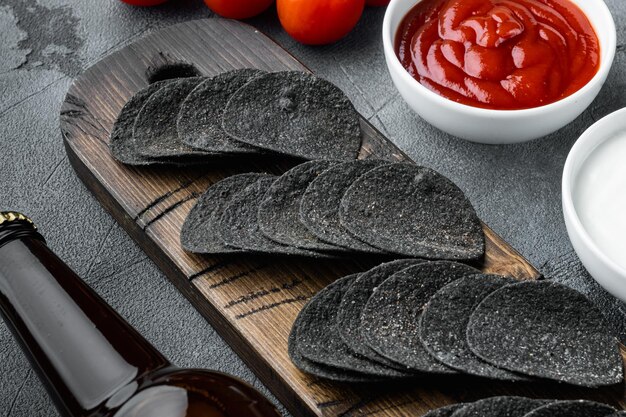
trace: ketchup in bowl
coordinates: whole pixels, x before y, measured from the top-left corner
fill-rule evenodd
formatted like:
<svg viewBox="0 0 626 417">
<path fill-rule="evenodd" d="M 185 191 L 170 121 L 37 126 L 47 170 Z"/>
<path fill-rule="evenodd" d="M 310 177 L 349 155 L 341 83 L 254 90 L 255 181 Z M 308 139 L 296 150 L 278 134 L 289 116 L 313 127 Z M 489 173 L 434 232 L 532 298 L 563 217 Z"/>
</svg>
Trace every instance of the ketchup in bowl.
<svg viewBox="0 0 626 417">
<path fill-rule="evenodd" d="M 514 110 L 538 107 L 555 102 L 574 93 L 591 80 L 598 71 L 600 63 L 600 48 L 598 38 L 589 20 L 579 8 L 569 0 L 423 0 L 410 10 L 400 25 L 396 40 L 396 52 L 402 64 L 413 77 L 430 90 L 453 101 L 476 107 L 500 110 Z"/>
</svg>

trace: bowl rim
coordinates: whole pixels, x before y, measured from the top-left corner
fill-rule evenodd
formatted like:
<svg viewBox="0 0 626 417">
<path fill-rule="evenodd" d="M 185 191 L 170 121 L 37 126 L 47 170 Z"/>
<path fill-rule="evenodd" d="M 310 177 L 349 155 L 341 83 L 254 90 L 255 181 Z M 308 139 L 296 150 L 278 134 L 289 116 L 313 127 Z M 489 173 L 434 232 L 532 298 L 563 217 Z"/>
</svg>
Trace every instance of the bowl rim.
<svg viewBox="0 0 626 417">
<path fill-rule="evenodd" d="M 533 117 L 549 111 L 559 111 L 574 103 L 587 94 L 598 84 L 602 85 L 610 70 L 616 53 L 617 41 L 617 32 L 613 17 L 606 3 L 602 0 L 593 0 L 600 8 L 604 21 L 600 29 L 590 21 L 596 33 L 608 33 L 608 40 L 606 45 L 600 44 L 600 66 L 595 76 L 581 88 L 572 94 L 555 102 L 540 106 L 527 109 L 509 110 L 486 109 L 456 102 L 440 95 L 428 89 L 411 76 L 401 63 L 395 52 L 395 39 L 399 24 L 395 27 L 391 28 L 391 21 L 398 13 L 399 5 L 404 2 L 413 2 L 413 6 L 424 0 L 391 0 L 384 15 L 383 26 L 383 47 L 388 63 L 391 67 L 389 71 L 394 71 L 414 88 L 417 93 L 427 96 L 441 105 L 474 116 L 484 116 L 492 118 Z M 608 56 L 602 53 L 606 49 Z"/>
<path fill-rule="evenodd" d="M 623 108 L 607 115 L 590 126 L 579 138 L 571 149 L 568 155 L 564 166 L 562 180 L 562 197 L 563 211 L 567 221 L 569 221 L 586 248 L 591 252 L 593 256 L 601 262 L 619 277 L 626 280 L 626 269 L 614 261 L 602 251 L 589 234 L 581 221 L 573 201 L 572 188 L 582 165 L 595 149 L 611 137 L 596 134 L 601 127 L 607 124 L 614 124 L 622 127 L 626 131 L 626 108 Z M 586 146 L 591 146 L 591 150 L 586 151 Z M 580 159 L 580 162 L 577 167 L 575 165 Z"/>
</svg>

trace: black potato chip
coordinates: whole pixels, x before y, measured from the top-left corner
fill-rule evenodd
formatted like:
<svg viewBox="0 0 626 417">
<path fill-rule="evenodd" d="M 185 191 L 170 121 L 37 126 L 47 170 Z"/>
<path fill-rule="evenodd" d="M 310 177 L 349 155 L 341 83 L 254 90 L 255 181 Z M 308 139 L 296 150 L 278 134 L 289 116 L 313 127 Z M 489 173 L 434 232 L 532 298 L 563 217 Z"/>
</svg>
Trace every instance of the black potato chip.
<svg viewBox="0 0 626 417">
<path fill-rule="evenodd" d="M 443 407 L 436 409 L 433 410 L 424 415 L 423 417 L 450 417 L 457 410 L 461 408 L 466 404 L 463 403 L 459 403 L 461 404 L 455 404 Z"/>
<path fill-rule="evenodd" d="M 300 370 L 308 374 L 321 378 L 339 382 L 354 383 L 364 383 L 381 381 L 385 377 L 375 377 L 328 366 L 311 361 L 301 355 L 298 345 L 297 330 L 300 326 L 299 315 L 292 326 L 290 334 L 288 338 L 288 354 L 293 364 Z"/>
<path fill-rule="evenodd" d="M 301 72 L 290 71 L 270 73 L 254 78 L 232 95 L 223 114 L 223 128 L 232 138 L 250 145 L 305 159 L 330 159 L 351 160 L 356 159 L 361 143 L 361 135 L 359 116 L 350 101 L 341 90 L 326 80 Z"/>
<path fill-rule="evenodd" d="M 507 278 L 495 275 L 476 274 L 464 277 L 443 287 L 432 296 L 422 312 L 418 326 L 420 340 L 427 351 L 439 361 L 450 367 L 468 374 L 503 380 L 522 380 L 526 378 L 506 370 L 494 366 L 482 360 L 473 354 L 467 343 L 466 332 L 470 316 L 476 307 L 487 295 L 504 286 L 516 282 L 513 278 Z"/>
<path fill-rule="evenodd" d="M 143 156 L 138 153 L 133 138 L 133 127 L 135 120 L 141 109 L 148 99 L 157 91 L 172 80 L 160 81 L 150 85 L 134 94 L 125 104 L 118 115 L 111 132 L 109 145 L 111 152 L 115 159 L 125 164 L 134 165 L 147 165 L 155 163 L 154 159 Z"/>
<path fill-rule="evenodd" d="M 198 85 L 206 79 L 202 77 L 175 79 L 166 84 L 148 98 L 135 120 L 133 128 L 133 138 L 138 153 L 149 158 L 176 157 L 194 155 L 214 155 L 216 154 L 196 150 L 185 144 L 178 137 L 176 126 L 176 120 L 181 104 L 190 92 Z"/>
<path fill-rule="evenodd" d="M 305 358 L 299 353 L 295 344 L 291 342 L 292 336 L 291 334 L 288 351 L 290 359 L 295 366 L 300 370 L 308 374 L 321 378 L 337 382 L 354 383 L 364 383 L 379 382 L 385 379 L 382 377 L 375 377 L 367 375 L 348 371 L 316 363 Z"/>
<path fill-rule="evenodd" d="M 384 263 L 368 271 L 361 274 L 347 290 L 342 297 L 337 316 L 337 328 L 341 337 L 344 341 L 354 352 L 370 359 L 384 364 L 388 366 L 395 367 L 405 368 L 380 355 L 367 345 L 360 332 L 362 311 L 373 292 L 380 285 L 388 278 L 394 274 L 423 261 L 412 259 L 406 259 Z"/>
<path fill-rule="evenodd" d="M 310 183 L 322 172 L 338 162 L 320 160 L 307 162 L 296 166 L 288 171 L 276 180 L 268 190 L 259 206 L 258 217 L 258 223 L 261 230 L 267 237 L 279 243 L 299 248 L 326 251 L 347 251 L 346 249 L 322 242 L 300 222 L 299 211 L 301 198 Z"/>
<path fill-rule="evenodd" d="M 623 380 L 623 364 L 617 341 L 608 331 L 602 314 L 584 295 L 566 286 L 548 281 L 527 281 L 506 286 L 492 293 L 481 302 L 471 315 L 467 328 L 467 340 L 472 352 L 482 359 L 498 367 L 525 374 L 590 387 L 596 387 L 617 384 Z"/>
<path fill-rule="evenodd" d="M 260 179 L 268 176 L 267 174 L 253 173 L 247 173 L 228 177 L 210 186 L 206 192 L 201 195 L 184 222 L 181 232 L 181 244 L 185 250 L 195 253 L 218 254 L 241 252 L 241 249 L 229 246 L 224 243 L 218 230 L 219 222 L 226 206 L 235 195 Z"/>
<path fill-rule="evenodd" d="M 390 163 L 387 161 L 371 159 L 369 160 L 357 160 L 343 163 L 330 167 L 311 182 L 303 196 L 300 205 L 300 219 L 306 228 L 322 240 L 329 243 L 356 251 L 376 253 L 384 253 L 384 251 L 367 244 L 355 238 L 340 224 L 339 213 L 341 200 L 346 191 L 355 180 L 373 168 Z"/>
<path fill-rule="evenodd" d="M 272 254 L 317 257 L 328 257 L 327 255 L 311 251 L 300 249 L 275 242 L 268 238 L 260 231 L 257 219 L 257 213 L 259 204 L 264 195 L 276 178 L 272 176 L 259 180 L 235 195 L 225 208 L 220 219 L 218 229 L 221 238 L 226 245 L 248 251 Z"/>
<path fill-rule="evenodd" d="M 358 273 L 338 279 L 323 289 L 311 299 L 302 309 L 298 318 L 298 325 L 295 329 L 298 349 L 301 355 L 311 361 L 328 366 L 368 375 L 395 378 L 411 376 L 413 374 L 393 369 L 358 355 L 351 351 L 341 338 L 336 327 L 336 315 L 342 297 L 345 292 L 358 276 Z"/>
<path fill-rule="evenodd" d="M 418 321 L 423 307 L 438 290 L 449 283 L 465 276 L 478 273 L 477 269 L 458 263 L 441 261 L 439 262 L 426 262 L 411 266 L 393 275 L 378 286 L 364 307 L 361 318 L 361 334 L 368 345 L 378 353 L 395 362 L 417 371 L 436 373 L 456 373 L 456 371 L 444 365 L 431 356 L 420 343 L 418 331 Z"/>
<path fill-rule="evenodd" d="M 595 402 L 583 400 L 576 400 L 572 401 L 557 401 L 535 409 L 524 416 L 525 417 L 608 417 L 616 411 L 613 407 Z"/>
<path fill-rule="evenodd" d="M 259 149 L 232 139 L 222 128 L 222 118 L 224 110 L 229 99 L 234 93 L 251 79 L 266 72 L 255 69 L 238 69 L 223 73 L 202 82 L 188 95 L 181 105 L 177 120 L 177 130 L 179 138 L 186 144 L 194 148 L 211 152 L 257 153 Z"/>
<path fill-rule="evenodd" d="M 457 186 L 442 175 L 431 169 L 407 163 L 396 163 L 382 166 L 374 169 L 361 176 L 348 188 L 341 202 L 340 216 L 341 224 L 359 239 L 382 250 L 402 255 L 432 259 L 467 260 L 483 257 L 485 244 L 482 226 L 472 205 Z"/>
<path fill-rule="evenodd" d="M 547 400 L 541 400 L 522 397 L 510 396 L 498 396 L 484 399 L 468 404 L 451 414 L 451 417 L 523 417 L 533 410 L 551 403 L 553 401 Z"/>
</svg>

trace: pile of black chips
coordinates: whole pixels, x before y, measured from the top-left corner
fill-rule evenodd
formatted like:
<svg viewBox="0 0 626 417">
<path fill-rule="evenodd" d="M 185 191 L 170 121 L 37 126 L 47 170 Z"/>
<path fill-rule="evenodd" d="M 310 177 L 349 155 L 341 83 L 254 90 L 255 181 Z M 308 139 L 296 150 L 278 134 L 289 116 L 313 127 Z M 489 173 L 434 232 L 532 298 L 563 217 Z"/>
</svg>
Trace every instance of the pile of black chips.
<svg viewBox="0 0 626 417">
<path fill-rule="evenodd" d="M 327 379 L 348 382 L 371 382 L 436 374 L 451 377 L 462 374 L 503 381 L 524 382 L 541 379 L 588 387 L 608 386 L 621 382 L 623 378 L 622 360 L 616 339 L 610 335 L 600 312 L 585 296 L 565 286 L 548 281 L 518 281 L 505 277 L 485 274 L 467 265 L 449 261 L 432 261 L 405 259 L 383 264 L 368 271 L 339 279 L 315 295 L 302 309 L 293 326 L 289 340 L 289 354 L 294 364 L 302 371 Z"/>
<path fill-rule="evenodd" d="M 462 192 L 449 180 L 431 169 L 407 163 L 392 163 L 380 160 L 357 160 L 346 162 L 335 160 L 316 160 L 300 164 L 280 176 L 258 173 L 249 173 L 232 176 L 214 184 L 202 195 L 184 223 L 181 234 L 181 243 L 186 250 L 197 253 L 220 254 L 241 252 L 318 257 L 348 257 L 356 254 L 379 255 L 393 258 L 410 257 L 471 261 L 483 257 L 485 244 L 482 226 L 472 206 Z"/>
<path fill-rule="evenodd" d="M 543 417 L 621 417 L 626 416 L 626 412 L 617 410 L 609 405 L 583 400 L 548 400 L 509 396 L 502 396 L 483 399 L 472 403 L 458 404 L 437 409 L 428 413 L 422 417 Z"/>
<path fill-rule="evenodd" d="M 304 159 L 324 159 L 355 160 L 361 145 L 360 118 L 352 104 L 339 88 L 327 81 L 307 73 L 291 71 L 269 73 L 255 69 L 238 69 L 210 77 L 189 77 L 158 81 L 139 91 L 126 103 L 119 114 L 111 134 L 110 147 L 113 156 L 122 163 L 133 165 L 169 164 L 179 165 L 217 162 L 232 158 L 251 158 L 272 155 L 286 155 Z"/>
</svg>

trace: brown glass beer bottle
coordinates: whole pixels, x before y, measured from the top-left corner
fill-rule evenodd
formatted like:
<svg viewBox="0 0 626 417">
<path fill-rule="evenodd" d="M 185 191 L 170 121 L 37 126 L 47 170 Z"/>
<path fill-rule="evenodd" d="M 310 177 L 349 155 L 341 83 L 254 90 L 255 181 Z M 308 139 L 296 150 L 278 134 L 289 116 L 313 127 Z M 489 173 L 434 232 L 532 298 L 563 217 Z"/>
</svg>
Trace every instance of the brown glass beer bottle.
<svg viewBox="0 0 626 417">
<path fill-rule="evenodd" d="M 184 370 L 175 367 L 109 306 L 48 248 L 43 238 L 29 219 L 16 212 L 0 212 L 0 310 L 7 324 L 21 345 L 62 415 L 72 417 L 275 417 L 279 415 L 274 406 L 251 386 L 231 376 L 206 370 Z"/>
</svg>

